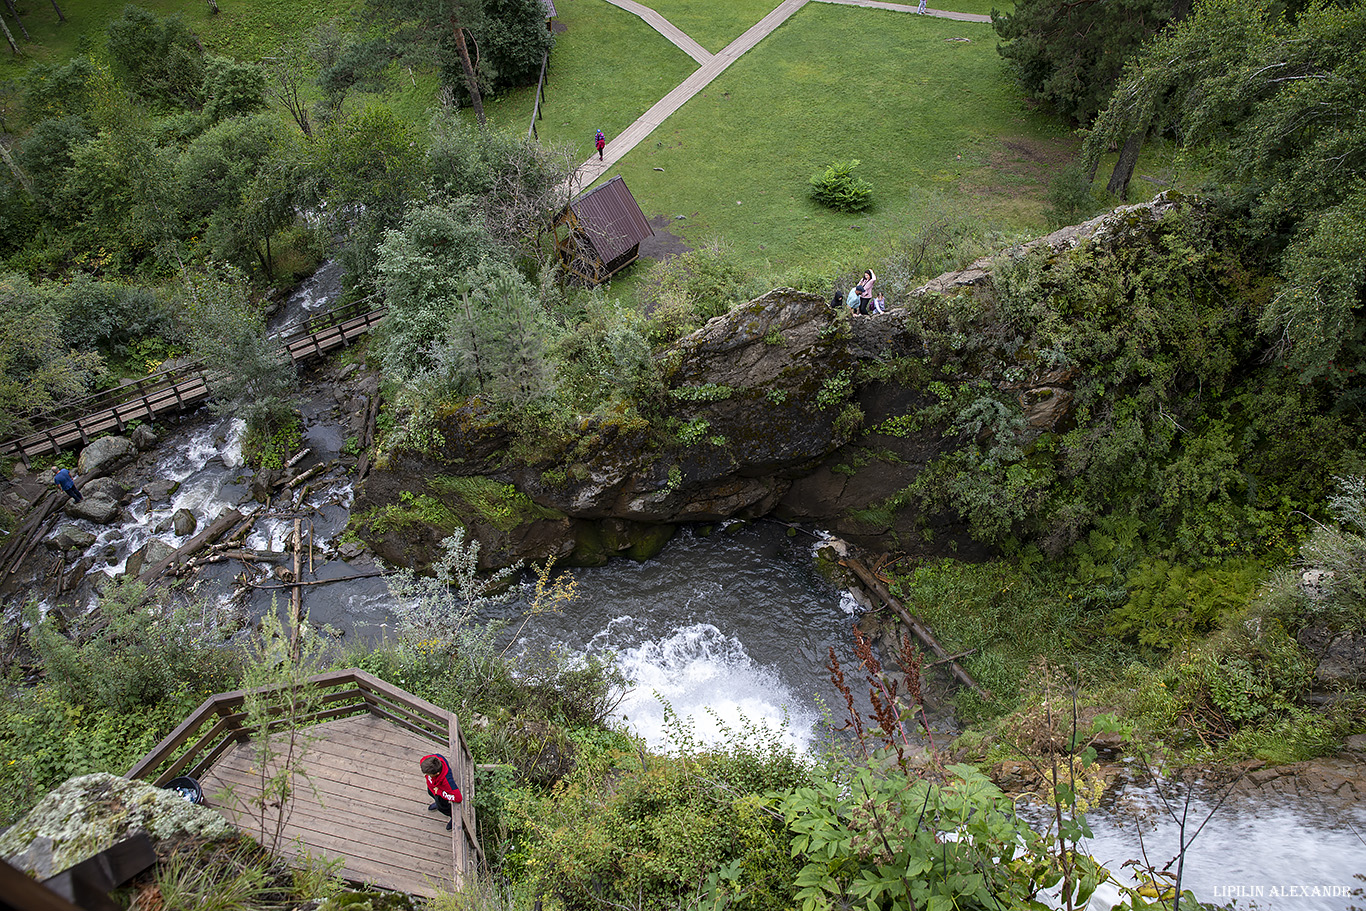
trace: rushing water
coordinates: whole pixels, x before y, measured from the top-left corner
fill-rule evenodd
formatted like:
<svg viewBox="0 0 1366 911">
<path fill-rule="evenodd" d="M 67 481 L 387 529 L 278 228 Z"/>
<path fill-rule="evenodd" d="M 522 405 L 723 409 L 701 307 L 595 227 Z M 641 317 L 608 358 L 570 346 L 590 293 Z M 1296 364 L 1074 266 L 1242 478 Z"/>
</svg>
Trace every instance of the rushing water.
<svg viewBox="0 0 1366 911">
<path fill-rule="evenodd" d="M 781 731 L 788 744 L 805 749 L 819 736 L 822 700 L 839 719 L 844 709 L 822 666 L 830 647 L 848 665 L 853 600 L 829 587 L 813 570 L 813 537 L 762 524 L 720 530 L 706 539 L 685 528 L 656 559 L 642 565 L 619 559 L 602 568 L 573 570 L 579 594 L 558 613 L 536 616 L 522 628 L 517 602 L 496 611 L 518 635 L 513 650 L 555 648 L 610 655 L 633 685 L 619 708 L 624 723 L 658 749 L 670 748 L 666 706 L 704 742 L 750 725 Z M 1187 854 L 1184 885 L 1203 900 L 1265 908 L 1341 910 L 1366 901 L 1350 898 L 1355 873 L 1366 872 L 1366 817 L 1330 813 L 1305 800 L 1283 802 L 1258 798 L 1227 805 L 1214 815 Z M 86 555 L 97 558 L 92 571 L 116 575 L 132 552 L 155 536 L 173 546 L 184 543 L 170 528 L 170 516 L 182 506 L 194 512 L 202 525 L 229 507 L 251 510 L 240 453 L 241 423 L 207 418 L 187 421 L 160 446 L 153 475 L 180 483 L 169 503 L 135 498 L 119 526 L 88 528 L 98 536 Z M 1175 853 L 1176 823 L 1158 811 L 1151 791 L 1129 787 L 1124 804 L 1112 803 L 1093 813 L 1090 852 L 1118 872 L 1124 860 L 1146 855 L 1159 868 Z M 306 588 L 303 601 L 314 623 L 331 625 L 355 637 L 377 639 L 392 620 L 391 599 L 383 580 L 371 577 Z M 353 493 L 350 478 L 338 471 L 318 479 L 300 513 L 318 549 L 325 548 L 345 528 Z M 315 462 L 335 458 L 344 436 L 323 393 L 305 405 L 305 436 Z M 326 306 L 338 279 L 325 271 L 290 300 L 277 320 L 287 323 Z M 259 515 L 245 545 L 262 550 L 281 550 L 293 529 L 294 511 L 284 515 Z M 225 597 L 244 565 L 230 562 L 203 568 L 201 595 Z M 243 607 L 258 616 L 285 593 L 263 576 Z M 340 579 L 369 567 L 334 558 L 314 564 L 309 579 Z M 1189 819 L 1203 819 L 1210 803 L 1204 794 L 1194 799 Z M 1133 803 L 1146 801 L 1150 809 L 1135 814 Z"/>
<path fill-rule="evenodd" d="M 1131 881 L 1121 866 L 1126 860 L 1145 858 L 1150 866 L 1176 873 L 1175 859 L 1182 839 L 1181 820 L 1185 821 L 1184 837 L 1189 846 L 1184 859 L 1182 888 L 1191 890 L 1200 900 L 1223 905 L 1236 899 L 1236 906 L 1299 911 L 1341 910 L 1366 904 L 1366 895 L 1352 896 L 1353 890 L 1366 889 L 1366 881 L 1355 877 L 1366 872 L 1366 807 L 1346 811 L 1331 809 L 1310 798 L 1289 799 L 1274 796 L 1236 797 L 1217 807 L 1217 797 L 1197 784 L 1187 804 L 1184 789 L 1164 785 L 1165 802 L 1153 786 L 1124 788 L 1121 800 L 1107 804 L 1087 817 L 1095 833 L 1086 850 L 1117 874 Z"/>
<path fill-rule="evenodd" d="M 656 559 L 643 564 L 617 560 L 602 568 L 574 571 L 579 595 L 558 613 L 535 616 L 521 632 L 517 645 L 528 650 L 561 647 L 584 653 L 609 653 L 634 686 L 619 709 L 629 726 L 655 748 L 667 748 L 666 705 L 704 742 L 716 742 L 748 721 L 784 734 L 794 748 L 810 746 L 819 720 L 818 696 L 836 710 L 834 692 L 823 666 L 830 647 L 848 664 L 852 602 L 817 577 L 812 568 L 812 540 L 809 536 L 787 537 L 780 527 L 758 525 L 733 532 L 726 529 L 703 539 L 685 528 Z"/>
</svg>

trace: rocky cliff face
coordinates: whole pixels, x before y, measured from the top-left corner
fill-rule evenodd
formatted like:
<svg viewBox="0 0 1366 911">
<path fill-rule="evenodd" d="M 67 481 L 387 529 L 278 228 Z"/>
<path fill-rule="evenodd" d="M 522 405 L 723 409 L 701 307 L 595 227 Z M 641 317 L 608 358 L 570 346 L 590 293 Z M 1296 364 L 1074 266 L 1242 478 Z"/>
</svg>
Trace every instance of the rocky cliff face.
<svg viewBox="0 0 1366 911">
<path fill-rule="evenodd" d="M 651 418 L 590 416 L 568 438 L 527 457 L 511 429 L 471 402 L 443 419 L 426 451 L 393 451 L 367 481 L 356 503 L 361 534 L 382 558 L 400 565 L 424 566 L 453 527 L 464 526 L 482 545 L 481 562 L 488 567 L 551 557 L 592 565 L 619 553 L 643 558 L 658 552 L 676 524 L 775 515 L 784 519 L 812 523 L 873 546 L 965 555 L 981 552 L 952 514 L 923 515 L 901 496 L 927 466 L 948 450 L 983 439 L 948 432 L 947 420 L 925 419 L 937 402 L 933 381 L 970 379 L 1014 404 L 1012 445 L 1024 445 L 1070 420 L 1073 372 L 1026 364 L 1002 374 L 1009 350 L 994 354 L 995 373 L 972 376 L 975 365 L 919 335 L 922 303 L 961 293 L 979 294 L 990 289 L 992 261 L 983 260 L 960 272 L 942 276 L 917 291 L 907 308 L 867 317 L 833 309 L 819 296 L 781 288 L 713 320 L 657 356 L 665 392 Z M 1006 256 L 1044 245 L 1059 256 L 1089 239 L 1113 243 L 1151 223 L 1173 204 L 1160 197 L 1148 205 L 1127 207 L 1040 239 Z"/>
</svg>

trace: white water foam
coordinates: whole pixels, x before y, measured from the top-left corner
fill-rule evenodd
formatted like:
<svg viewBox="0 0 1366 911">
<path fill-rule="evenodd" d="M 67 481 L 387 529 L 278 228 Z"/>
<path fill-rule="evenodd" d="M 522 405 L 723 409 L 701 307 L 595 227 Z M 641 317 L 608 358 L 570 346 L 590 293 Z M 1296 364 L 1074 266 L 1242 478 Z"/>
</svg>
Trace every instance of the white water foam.
<svg viewBox="0 0 1366 911">
<path fill-rule="evenodd" d="M 777 734 L 782 742 L 800 751 L 809 747 L 818 718 L 812 710 L 798 707 L 800 702 L 783 683 L 774 669 L 756 665 L 738 639 L 724 634 L 711 623 L 698 623 L 677 629 L 663 637 L 616 649 L 617 664 L 633 686 L 619 708 L 631 730 L 642 738 L 654 749 L 665 751 L 672 749 L 667 713 L 670 708 L 701 744 L 719 744 L 731 739 L 726 731 L 740 732 L 751 726 Z M 636 627 L 631 617 L 622 617 L 594 639 L 593 649 L 611 648 L 612 635 Z"/>
</svg>

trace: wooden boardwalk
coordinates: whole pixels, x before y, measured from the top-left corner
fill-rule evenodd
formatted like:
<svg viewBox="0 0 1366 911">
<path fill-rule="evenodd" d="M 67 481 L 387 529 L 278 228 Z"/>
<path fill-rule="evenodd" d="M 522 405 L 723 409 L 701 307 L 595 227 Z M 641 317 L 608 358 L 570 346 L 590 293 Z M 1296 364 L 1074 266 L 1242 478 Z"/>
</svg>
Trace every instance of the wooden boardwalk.
<svg viewBox="0 0 1366 911">
<path fill-rule="evenodd" d="M 426 897 L 455 890 L 486 863 L 476 833 L 474 764 L 454 715 L 362 671 L 354 669 L 317 675 L 308 682 L 314 690 L 313 710 L 302 719 L 301 733 L 273 732 L 269 751 L 259 750 L 261 732 L 246 728 L 245 691 L 213 695 L 127 774 L 128 778 L 143 778 L 161 786 L 184 774 L 198 779 L 208 804 L 244 832 L 289 858 L 306 852 L 316 858 L 340 859 L 343 879 Z M 446 817 L 426 809 L 430 801 L 417 761 L 428 752 L 446 755 L 465 800 L 455 807 L 453 832 L 445 829 Z M 291 735 L 301 754 L 291 767 L 307 770 L 291 777 L 289 802 L 283 810 L 261 807 L 261 754 L 277 757 L 289 751 Z M 277 771 L 281 759 L 268 759 L 264 780 Z M 268 688 L 252 692 L 273 699 L 285 691 Z"/>
<path fill-rule="evenodd" d="M 342 860 L 343 878 L 428 897 L 439 890 L 454 890 L 452 840 L 445 828 L 446 816 L 425 810 L 430 801 L 417 759 L 438 749 L 430 740 L 376 717 L 367 715 L 328 722 L 308 729 L 301 763 L 308 776 L 296 776 L 292 784 L 293 796 L 280 833 L 279 852 L 293 858 L 302 844 L 313 855 Z M 209 803 L 233 823 L 268 846 L 273 841 L 277 821 L 273 812 L 266 813 L 264 834 L 259 814 L 260 766 L 254 742 L 238 743 L 216 760 L 200 780 Z M 278 763 L 267 766 L 267 775 L 276 772 Z M 287 742 L 273 748 L 284 753 Z"/>
<path fill-rule="evenodd" d="M 58 452 L 72 446 L 87 444 L 90 439 L 105 433 L 122 433 L 130 422 L 149 420 L 160 414 L 179 410 L 198 404 L 211 396 L 213 381 L 198 363 L 158 372 L 128 385 L 81 399 L 35 420 L 36 429 L 31 433 L 0 443 L 0 456 L 17 456 L 27 465 L 31 458 Z M 348 345 L 369 331 L 382 320 L 388 310 L 353 304 L 322 313 L 283 331 L 277 338 L 283 352 L 296 364 Z"/>
</svg>

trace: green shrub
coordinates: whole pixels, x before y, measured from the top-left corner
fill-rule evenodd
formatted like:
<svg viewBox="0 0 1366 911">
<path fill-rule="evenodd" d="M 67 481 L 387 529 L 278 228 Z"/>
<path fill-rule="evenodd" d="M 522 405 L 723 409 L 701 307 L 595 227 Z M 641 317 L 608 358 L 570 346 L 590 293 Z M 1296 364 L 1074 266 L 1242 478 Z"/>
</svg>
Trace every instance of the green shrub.
<svg viewBox="0 0 1366 911">
<path fill-rule="evenodd" d="M 816 202 L 838 211 L 847 212 L 863 211 L 871 206 L 873 189 L 870 183 L 853 174 L 860 162 L 856 158 L 847 162 L 835 161 L 822 172 L 818 172 L 811 177 L 809 182 L 812 188 L 812 196 Z"/>
<path fill-rule="evenodd" d="M 146 584 L 134 581 L 112 582 L 100 598 L 99 611 L 81 622 L 73 640 L 62 633 L 54 616 L 32 622 L 32 641 L 47 670 L 47 681 L 67 702 L 79 707 L 127 712 L 156 705 L 185 688 L 201 693 L 227 689 L 238 675 L 237 655 L 216 642 L 232 630 L 218 629 L 210 611 L 200 604 L 172 604 L 164 589 L 149 591 Z"/>
<path fill-rule="evenodd" d="M 789 911 L 796 872 L 784 825 L 772 813 L 761 795 L 807 785 L 810 775 L 791 750 L 779 745 L 770 733 L 732 731 L 724 748 L 708 749 L 686 742 L 677 756 L 648 755 L 635 749 L 586 752 L 577 770 L 549 795 L 522 794 L 509 811 L 522 837 L 508 864 L 570 911 L 622 904 L 641 909 L 671 909 L 696 898 L 754 911 Z"/>
<path fill-rule="evenodd" d="M 1134 568 L 1128 576 L 1129 601 L 1112 612 L 1106 630 L 1109 634 L 1136 639 L 1143 645 L 1164 649 L 1171 649 L 1188 641 L 1195 635 L 1209 632 L 1223 618 L 1245 607 L 1264 576 L 1264 569 L 1250 561 L 1233 561 L 1206 569 L 1194 569 L 1158 559 L 1144 562 Z"/>
</svg>

